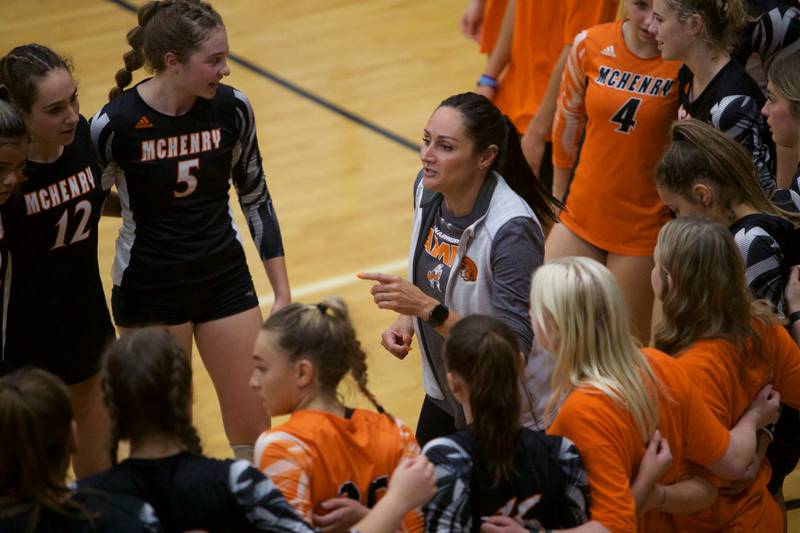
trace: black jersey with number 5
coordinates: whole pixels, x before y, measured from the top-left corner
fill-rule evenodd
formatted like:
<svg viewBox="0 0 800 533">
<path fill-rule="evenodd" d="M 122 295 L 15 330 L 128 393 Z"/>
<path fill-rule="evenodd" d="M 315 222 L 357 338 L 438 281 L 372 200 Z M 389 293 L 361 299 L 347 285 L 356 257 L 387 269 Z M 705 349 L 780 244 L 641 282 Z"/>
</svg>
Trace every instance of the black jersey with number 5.
<svg viewBox="0 0 800 533">
<path fill-rule="evenodd" d="M 134 87 L 108 103 L 92 120 L 92 138 L 98 159 L 114 177 L 122 206 L 123 225 L 119 235 L 112 278 L 115 285 L 143 289 L 201 282 L 234 265 L 244 266 L 242 246 L 228 204 L 230 182 L 236 187 L 241 205 L 263 260 L 283 255 L 280 232 L 262 170 L 251 106 L 243 93 L 222 84 L 212 100 L 199 98 L 188 112 L 179 116 L 164 115 L 147 105 Z"/>
<path fill-rule="evenodd" d="M 27 162 L 25 173 L 27 179 L 1 208 L 4 247 L 8 250 L 3 281 L 4 303 L 2 368 L 7 371 L 26 364 L 34 364 L 55 373 L 70 384 L 87 378 L 97 371 L 100 354 L 114 334 L 100 278 L 97 259 L 98 225 L 107 192 L 102 183 L 100 168 L 93 161 L 88 122 L 81 116 L 73 143 L 64 147 L 62 155 L 52 163 Z"/>
</svg>

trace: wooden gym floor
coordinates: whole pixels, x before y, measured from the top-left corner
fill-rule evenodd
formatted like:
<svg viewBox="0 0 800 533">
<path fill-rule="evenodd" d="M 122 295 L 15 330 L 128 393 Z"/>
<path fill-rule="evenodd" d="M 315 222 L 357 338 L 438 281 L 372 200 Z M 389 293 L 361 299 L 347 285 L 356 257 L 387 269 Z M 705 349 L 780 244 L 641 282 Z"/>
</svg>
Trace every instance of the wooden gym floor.
<svg viewBox="0 0 800 533">
<path fill-rule="evenodd" d="M 411 217 L 411 185 L 420 165 L 416 151 L 427 118 L 442 98 L 471 88 L 484 64 L 475 44 L 460 35 L 459 22 L 465 0 L 217 0 L 214 4 L 225 20 L 231 51 L 229 83 L 244 91 L 253 103 L 267 179 L 281 223 L 294 299 L 310 303 L 335 294 L 347 301 L 368 356 L 372 389 L 388 410 L 414 427 L 422 395 L 417 349 L 401 362 L 380 348 L 379 335 L 394 319 L 394 314 L 378 310 L 372 302 L 368 283 L 354 279 L 357 271 L 405 272 Z M 127 45 L 123 36 L 136 22 L 134 10 L 142 1 L 112 0 L 3 0 L 0 4 L 0 54 L 24 43 L 39 42 L 73 59 L 83 115 L 91 117 L 104 102 Z M 207 453 L 214 456 L 230 456 L 212 384 L 195 352 L 195 417 Z M 249 265 L 266 314 L 272 298 L 264 272 L 237 205 L 234 210 L 245 241 Z M 106 291 L 110 296 L 110 270 L 119 220 L 102 219 L 99 255 Z M 795 476 L 786 483 L 787 499 L 800 497 L 800 480 Z M 789 530 L 800 532 L 800 516 L 791 511 Z M 354 403 L 363 404 L 356 392 L 343 391 Z"/>
</svg>

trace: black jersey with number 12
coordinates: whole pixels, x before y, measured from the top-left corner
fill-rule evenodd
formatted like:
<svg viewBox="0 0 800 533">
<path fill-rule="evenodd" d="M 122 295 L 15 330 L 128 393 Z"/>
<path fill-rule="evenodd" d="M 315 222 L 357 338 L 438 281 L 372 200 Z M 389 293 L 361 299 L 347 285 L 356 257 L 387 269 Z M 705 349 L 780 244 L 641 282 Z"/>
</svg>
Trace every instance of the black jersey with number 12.
<svg viewBox="0 0 800 533">
<path fill-rule="evenodd" d="M 96 371 L 100 353 L 114 334 L 99 273 L 97 258 L 98 224 L 107 191 L 102 182 L 100 168 L 93 161 L 88 122 L 80 116 L 73 143 L 64 147 L 61 157 L 50 163 L 26 162 L 26 179 L 11 198 L 0 208 L 4 246 L 8 252 L 4 276 L 3 369 L 8 370 L 27 364 L 35 364 L 53 372 L 70 383 L 84 379 Z"/>
</svg>

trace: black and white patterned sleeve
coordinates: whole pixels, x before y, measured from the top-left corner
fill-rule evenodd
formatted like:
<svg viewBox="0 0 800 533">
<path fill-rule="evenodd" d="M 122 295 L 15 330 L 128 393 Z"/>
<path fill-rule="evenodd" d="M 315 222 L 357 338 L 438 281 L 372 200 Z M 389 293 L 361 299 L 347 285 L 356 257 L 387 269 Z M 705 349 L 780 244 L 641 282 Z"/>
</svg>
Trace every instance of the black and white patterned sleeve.
<svg viewBox="0 0 800 533">
<path fill-rule="evenodd" d="M 470 504 L 470 481 L 473 465 L 473 460 L 469 453 L 451 438 L 436 438 L 425 445 L 423 452 L 434 465 L 437 477 L 437 491 L 433 498 L 422 508 L 425 516 L 426 532 L 431 533 L 459 532 L 472 530 L 472 516 Z"/>
<path fill-rule="evenodd" d="M 572 441 L 565 437 L 561 437 L 560 449 L 558 459 L 564 483 L 565 504 L 562 517 L 563 523 L 572 527 L 580 525 L 588 520 L 589 498 L 589 487 L 587 474 L 578 450 Z"/>
<path fill-rule="evenodd" d="M 114 137 L 114 131 L 110 115 L 105 106 L 93 117 L 89 120 L 90 128 L 90 133 L 92 144 L 93 157 L 103 170 L 101 181 L 103 190 L 109 191 L 116 181 L 117 175 L 120 171 L 114 160 L 112 150 L 112 145 Z"/>
<path fill-rule="evenodd" d="M 800 213 L 800 171 L 793 177 L 791 186 L 787 189 L 777 189 L 771 199 L 776 206 L 788 212 Z"/>
<path fill-rule="evenodd" d="M 768 131 L 764 126 L 760 103 L 753 97 L 746 95 L 730 95 L 724 97 L 711 108 L 709 116 L 712 125 L 738 142 L 751 153 L 753 162 L 756 167 L 758 181 L 768 198 L 775 189 L 775 181 L 772 167 L 773 163 Z"/>
<path fill-rule="evenodd" d="M 249 229 L 258 249 L 262 260 L 266 260 L 284 255 L 281 233 L 263 171 L 262 162 L 257 140 L 253 110 L 247 97 L 238 90 L 234 90 L 236 117 L 239 139 L 234 150 L 231 175 L 232 181 L 237 191 L 240 205 L 247 220 Z"/>
<path fill-rule="evenodd" d="M 777 58 L 785 54 L 797 53 L 800 49 L 800 8 L 792 6 L 778 6 L 761 15 L 756 22 L 752 35 L 751 42 L 752 48 L 758 55 L 767 73 L 772 62 Z"/>
<path fill-rule="evenodd" d="M 733 236 L 744 261 L 746 281 L 754 298 L 767 300 L 771 303 L 778 314 L 783 314 L 783 295 L 784 291 L 782 273 L 783 254 L 777 241 L 761 227 L 756 226 L 749 228 L 740 228 Z"/>
<path fill-rule="evenodd" d="M 246 461 L 240 460 L 231 463 L 229 473 L 229 488 L 250 523 L 256 531 L 268 531 L 281 533 L 288 532 L 311 532 L 315 530 L 302 520 L 272 481 Z"/>
</svg>

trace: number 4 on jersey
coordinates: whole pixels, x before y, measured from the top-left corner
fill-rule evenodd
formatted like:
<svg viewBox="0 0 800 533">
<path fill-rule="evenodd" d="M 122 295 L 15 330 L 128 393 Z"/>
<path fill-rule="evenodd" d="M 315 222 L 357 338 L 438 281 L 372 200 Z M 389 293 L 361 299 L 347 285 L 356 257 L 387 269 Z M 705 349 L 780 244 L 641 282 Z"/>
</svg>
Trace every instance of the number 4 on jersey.
<svg viewBox="0 0 800 533">
<path fill-rule="evenodd" d="M 613 123 L 618 124 L 616 131 L 628 134 L 636 125 L 636 114 L 642 101 L 640 98 L 632 97 L 627 100 L 611 118 L 610 121 Z"/>
</svg>

